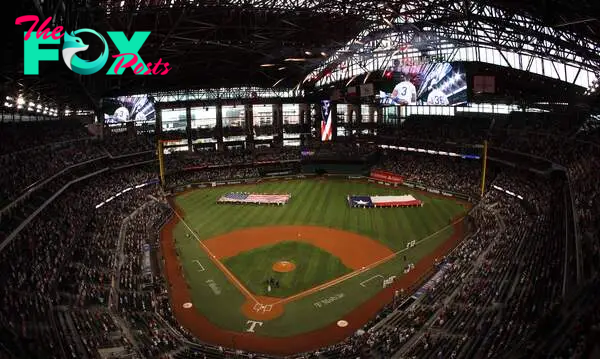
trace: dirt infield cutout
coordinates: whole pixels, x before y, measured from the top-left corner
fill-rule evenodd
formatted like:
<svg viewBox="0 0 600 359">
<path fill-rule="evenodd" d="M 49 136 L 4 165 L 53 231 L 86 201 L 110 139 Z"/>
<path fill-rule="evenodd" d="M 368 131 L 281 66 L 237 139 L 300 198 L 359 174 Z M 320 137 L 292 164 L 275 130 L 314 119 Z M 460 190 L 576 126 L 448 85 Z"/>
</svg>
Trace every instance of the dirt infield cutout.
<svg viewBox="0 0 600 359">
<path fill-rule="evenodd" d="M 208 239 L 202 242 L 217 259 L 232 257 L 249 250 L 290 240 L 309 243 L 326 251 L 339 258 L 343 264 L 354 270 L 360 269 L 393 254 L 391 250 L 381 243 L 368 237 L 347 231 L 324 227 L 314 226 L 267 226 L 263 227 L 242 229 Z"/>
<path fill-rule="evenodd" d="M 273 271 L 281 273 L 286 273 L 295 270 L 296 266 L 295 264 L 289 261 L 278 261 L 277 263 L 276 261 L 272 267 Z"/>
<path fill-rule="evenodd" d="M 292 238 L 296 241 L 305 242 L 320 248 L 336 256 L 348 267 L 354 270 L 360 269 L 375 262 L 394 254 L 391 250 L 382 244 L 370 238 L 346 231 L 323 227 L 311 226 L 273 226 L 238 230 L 203 241 L 202 245 L 209 250 L 216 260 L 232 257 L 249 250 L 282 242 Z M 326 282 L 324 285 L 318 286 L 297 294 L 287 299 L 264 297 L 256 297 L 246 295 L 247 299 L 241 310 L 245 317 L 253 320 L 268 321 L 283 315 L 285 303 L 313 293 L 328 285 Z M 295 264 L 288 261 L 279 261 L 274 264 L 272 270 L 279 272 L 288 272 L 295 269 Z M 329 284 L 338 282 L 343 277 L 332 280 Z M 228 275 L 233 281 L 240 282 L 234 277 Z"/>
</svg>

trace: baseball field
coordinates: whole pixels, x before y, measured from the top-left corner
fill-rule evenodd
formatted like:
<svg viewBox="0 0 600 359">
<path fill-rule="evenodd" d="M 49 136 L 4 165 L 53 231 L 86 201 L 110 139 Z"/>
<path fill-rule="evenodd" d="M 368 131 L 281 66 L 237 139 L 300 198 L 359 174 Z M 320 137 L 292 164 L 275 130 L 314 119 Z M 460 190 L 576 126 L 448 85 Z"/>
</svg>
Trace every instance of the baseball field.
<svg viewBox="0 0 600 359">
<path fill-rule="evenodd" d="M 205 188 L 186 192 L 170 199 L 177 214 L 162 230 L 162 247 L 174 311 L 179 322 L 202 340 L 230 347 L 276 354 L 287 354 L 310 350 L 339 341 L 364 325 L 382 306 L 391 301 L 396 291 L 410 288 L 431 269 L 434 259 L 440 258 L 460 241 L 464 233 L 462 218 L 469 206 L 454 199 L 414 191 L 406 187 L 388 187 L 367 182 L 336 179 L 306 179 L 300 180 L 265 182 L 257 184 Z M 351 208 L 347 201 L 347 195 L 403 195 L 409 194 L 424 202 L 422 207 L 398 208 Z M 291 200 L 286 205 L 260 205 L 216 204 L 217 199 L 231 191 L 276 194 L 291 194 Z"/>
</svg>

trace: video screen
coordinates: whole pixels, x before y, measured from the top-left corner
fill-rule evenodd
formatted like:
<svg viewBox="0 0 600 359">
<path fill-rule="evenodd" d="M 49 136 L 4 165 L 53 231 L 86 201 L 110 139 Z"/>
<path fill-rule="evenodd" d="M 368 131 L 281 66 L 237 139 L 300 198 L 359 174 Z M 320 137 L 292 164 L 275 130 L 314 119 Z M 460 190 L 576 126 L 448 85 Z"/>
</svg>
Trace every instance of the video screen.
<svg viewBox="0 0 600 359">
<path fill-rule="evenodd" d="M 328 100 L 322 100 L 321 103 L 321 141 L 331 141 L 332 137 L 333 130 L 332 129 L 333 124 L 332 123 L 331 102 Z"/>
<path fill-rule="evenodd" d="M 384 74 L 385 81 L 379 93 L 380 104 L 388 106 L 423 105 L 444 106 L 456 106 L 467 103 L 467 83 L 465 70 L 463 65 L 459 63 L 427 63 L 415 65 L 402 64 L 397 58 Z"/>
<path fill-rule="evenodd" d="M 102 104 L 102 108 L 104 115 L 104 123 L 109 125 L 120 125 L 129 122 L 135 122 L 136 124 L 155 123 L 156 119 L 156 116 L 154 104 L 151 98 L 147 95 L 134 95 L 132 96 L 121 96 L 114 98 L 104 98 Z"/>
</svg>

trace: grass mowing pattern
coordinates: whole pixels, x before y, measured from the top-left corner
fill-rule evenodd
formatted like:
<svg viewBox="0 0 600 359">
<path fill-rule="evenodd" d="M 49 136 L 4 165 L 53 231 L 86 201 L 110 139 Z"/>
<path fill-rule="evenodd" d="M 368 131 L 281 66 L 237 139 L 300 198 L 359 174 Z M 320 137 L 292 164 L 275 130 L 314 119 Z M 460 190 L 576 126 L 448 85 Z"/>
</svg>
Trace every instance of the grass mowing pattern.
<svg viewBox="0 0 600 359">
<path fill-rule="evenodd" d="M 311 225 L 329 227 L 350 231 L 378 240 L 395 251 L 406 248 L 408 242 L 422 239 L 448 225 L 452 219 L 465 212 L 463 206 L 450 199 L 430 197 L 405 187 L 396 188 L 379 186 L 367 183 L 333 179 L 325 180 L 304 180 L 260 183 L 256 185 L 247 185 L 201 189 L 175 198 L 177 203 L 185 212 L 186 222 L 204 239 L 243 228 L 278 225 Z M 424 202 L 424 207 L 406 208 L 379 208 L 375 209 L 349 208 L 346 199 L 349 194 L 362 195 L 394 195 L 411 194 Z M 242 191 L 266 193 L 291 193 L 292 197 L 289 203 L 283 206 L 238 205 L 216 204 L 216 200 L 224 194 L 233 191 Z"/>
<path fill-rule="evenodd" d="M 284 298 L 299 293 L 353 271 L 344 265 L 339 258 L 310 244 L 294 241 L 285 241 L 270 246 L 266 246 L 241 253 L 235 256 L 222 261 L 244 285 L 248 289 L 256 295 Z M 289 261 L 295 264 L 296 268 L 292 272 L 279 273 L 272 270 L 272 265 L 278 261 Z M 270 277 L 279 281 L 279 288 L 272 288 L 271 292 L 268 292 L 266 282 Z"/>
<path fill-rule="evenodd" d="M 343 318 L 356 307 L 381 291 L 381 281 L 373 280 L 364 287 L 359 284 L 377 274 L 385 278 L 393 275 L 402 276 L 403 267 L 408 263 L 415 263 L 444 242 L 453 232 L 452 227 L 447 227 L 451 220 L 465 213 L 465 208 L 450 198 L 433 197 L 406 187 L 386 187 L 364 182 L 331 179 L 321 180 L 306 179 L 296 181 L 264 182 L 260 184 L 206 188 L 190 192 L 176 197 L 176 202 L 185 213 L 186 224 L 198 232 L 201 240 L 244 228 L 277 225 L 312 225 L 330 227 L 354 232 L 376 239 L 394 250 L 404 249 L 409 241 L 429 238 L 401 254 L 397 259 L 385 263 L 336 285 L 287 304 L 283 315 L 275 320 L 264 322 L 260 329 L 260 335 L 275 337 L 288 337 L 318 329 Z M 242 294 L 213 263 L 195 239 L 185 236 L 190 233 L 181 221 L 173 231 L 186 279 L 190 286 L 194 307 L 211 321 L 224 329 L 244 333 L 247 329 L 247 319 L 241 315 L 239 309 L 246 300 Z M 391 208 L 371 209 L 349 208 L 345 198 L 348 194 L 371 195 L 411 194 L 424 202 L 424 206 L 415 208 Z M 216 204 L 216 200 L 222 195 L 234 191 L 242 191 L 266 193 L 292 193 L 291 202 L 283 206 L 224 205 Z M 314 302 L 344 293 L 344 297 L 318 310 Z M 217 284 L 221 291 L 217 296 L 206 282 L 211 281 Z M 199 271 L 196 260 L 200 261 L 207 270 Z M 270 269 L 275 259 L 269 258 L 265 268 Z"/>
</svg>

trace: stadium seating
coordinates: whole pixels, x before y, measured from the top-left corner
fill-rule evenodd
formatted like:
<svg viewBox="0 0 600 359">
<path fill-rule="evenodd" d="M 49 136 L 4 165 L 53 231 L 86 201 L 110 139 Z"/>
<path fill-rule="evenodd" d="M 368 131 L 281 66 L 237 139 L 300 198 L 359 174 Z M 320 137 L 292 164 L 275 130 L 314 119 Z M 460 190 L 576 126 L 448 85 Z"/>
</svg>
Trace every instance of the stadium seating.
<svg viewBox="0 0 600 359">
<path fill-rule="evenodd" d="M 588 124 L 566 138 L 557 134 L 566 131 L 562 114 L 549 124 L 541 116 L 513 115 L 503 122 L 470 124 L 467 120 L 456 131 L 431 121 L 408 123 L 399 141 L 432 141 L 439 144 L 446 138 L 467 143 L 489 138 L 494 146 L 544 158 L 564 168 L 566 176 L 539 177 L 517 169 L 495 168 L 488 183 L 523 195 L 523 201 L 491 188 L 470 214 L 473 233 L 439 263 L 450 265 L 441 280 L 416 299 L 410 298 L 416 288 L 405 291 L 365 327 L 365 333 L 314 353 L 299 354 L 297 358 L 387 358 L 396 353 L 404 358 L 585 357 L 591 355 L 600 320 L 598 305 L 600 249 L 600 191 L 597 186 L 600 152 L 597 128 Z M 0 252 L 0 357 L 16 353 L 25 358 L 92 358 L 108 350 L 140 358 L 186 358 L 262 357 L 232 349 L 202 344 L 175 321 L 170 308 L 167 283 L 162 279 L 156 232 L 173 213 L 162 202 L 156 184 L 130 191 L 99 208 L 95 206 L 123 189 L 157 178 L 156 163 L 110 170 L 68 186 Z M 8 204 L 31 184 L 46 179 L 70 166 L 94 159 L 153 150 L 153 138 L 116 138 L 99 142 L 86 137 L 85 131 L 73 124 L 60 125 L 57 134 L 47 126 L 7 128 L 11 139 L 1 144 L 1 198 Z M 298 151 L 256 150 L 167 157 L 170 185 L 260 177 L 261 171 L 251 164 L 255 161 L 299 160 Z M 403 174 L 407 180 L 476 197 L 480 189 L 480 163 L 425 154 L 386 151 L 375 167 Z M 111 165 L 101 161 L 53 179 L 0 219 L 2 241 L 40 206 L 73 180 Z M 580 237 L 584 262 L 582 285 L 567 283 L 576 279 L 572 257 L 565 263 L 565 254 L 575 257 L 565 246 L 565 234 L 571 228 Z M 374 150 L 343 145 L 336 149 L 322 149 L 328 157 L 344 151 L 361 155 Z M 153 259 L 149 276 L 144 270 L 142 246 L 147 245 Z M 187 166 L 225 165 L 225 167 L 181 172 Z M 570 217 L 564 200 L 572 198 L 576 216 Z M 138 157 L 118 163 L 128 166 L 140 161 Z M 26 130 L 35 133 L 25 146 Z"/>
</svg>

